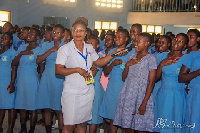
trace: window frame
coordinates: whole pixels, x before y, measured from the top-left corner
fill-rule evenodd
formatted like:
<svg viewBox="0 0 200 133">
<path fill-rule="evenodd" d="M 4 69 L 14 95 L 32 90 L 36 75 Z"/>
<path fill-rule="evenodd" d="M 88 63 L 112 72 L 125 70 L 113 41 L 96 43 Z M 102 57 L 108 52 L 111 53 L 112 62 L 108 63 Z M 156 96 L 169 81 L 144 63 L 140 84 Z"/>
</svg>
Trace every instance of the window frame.
<svg viewBox="0 0 200 133">
<path fill-rule="evenodd" d="M 8 21 L 4 20 L 1 20 L 1 17 L 0 20 L 0 26 L 4 27 L 2 26 L 7 22 L 11 22 L 11 11 L 7 10 L 0 10 L 0 15 L 2 11 L 3 12 L 7 12 L 8 14 Z M 2 23 L 4 24 L 1 24 Z"/>
</svg>

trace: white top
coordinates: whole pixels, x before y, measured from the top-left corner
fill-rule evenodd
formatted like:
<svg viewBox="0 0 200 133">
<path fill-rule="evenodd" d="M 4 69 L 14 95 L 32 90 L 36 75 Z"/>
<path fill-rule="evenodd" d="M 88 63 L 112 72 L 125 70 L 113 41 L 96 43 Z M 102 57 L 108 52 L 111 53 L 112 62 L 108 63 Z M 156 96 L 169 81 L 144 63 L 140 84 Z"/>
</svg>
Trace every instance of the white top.
<svg viewBox="0 0 200 133">
<path fill-rule="evenodd" d="M 90 73 L 92 73 L 90 69 L 92 67 L 93 61 L 96 61 L 99 57 L 95 50 L 93 48 L 91 44 L 86 44 L 84 41 L 84 45 L 83 54 L 85 57 L 88 52 L 87 61 L 88 70 L 87 70 L 86 63 L 85 59 L 77 52 L 80 52 L 76 47 L 73 40 L 59 48 L 57 55 L 56 64 L 60 64 L 65 66 L 67 68 L 76 68 L 78 67 L 84 69 L 89 72 Z M 65 76 L 64 86 L 63 88 L 63 92 L 67 92 L 75 94 L 80 95 L 80 94 L 89 93 L 93 91 L 90 86 L 93 86 L 93 84 L 87 85 L 83 76 L 82 76 L 78 73 L 75 73 Z M 87 48 L 87 53 L 86 51 Z"/>
</svg>

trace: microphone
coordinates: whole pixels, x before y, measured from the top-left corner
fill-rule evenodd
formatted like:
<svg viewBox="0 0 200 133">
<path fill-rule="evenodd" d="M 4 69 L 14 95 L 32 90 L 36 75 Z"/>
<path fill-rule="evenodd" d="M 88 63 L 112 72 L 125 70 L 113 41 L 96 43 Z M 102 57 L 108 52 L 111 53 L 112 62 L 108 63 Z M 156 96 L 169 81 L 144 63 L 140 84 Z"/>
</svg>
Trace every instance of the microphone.
<svg viewBox="0 0 200 133">
<path fill-rule="evenodd" d="M 132 46 L 128 47 L 122 50 L 117 52 L 117 53 L 110 55 L 113 57 L 120 55 L 121 52 L 131 51 L 132 50 Z"/>
</svg>

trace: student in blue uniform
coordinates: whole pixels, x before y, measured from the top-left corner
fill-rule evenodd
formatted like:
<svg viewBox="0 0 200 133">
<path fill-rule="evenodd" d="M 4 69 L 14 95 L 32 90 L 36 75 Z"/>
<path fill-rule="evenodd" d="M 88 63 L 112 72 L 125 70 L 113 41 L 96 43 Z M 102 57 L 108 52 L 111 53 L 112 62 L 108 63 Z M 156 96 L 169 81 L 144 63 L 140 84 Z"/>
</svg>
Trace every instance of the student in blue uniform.
<svg viewBox="0 0 200 133">
<path fill-rule="evenodd" d="M 13 48 L 17 51 L 20 46 L 25 44 L 29 42 L 27 40 L 29 29 L 30 31 L 30 27 L 24 27 L 21 29 L 20 40 L 16 46 Z"/>
<path fill-rule="evenodd" d="M 5 114 L 5 111 L 8 110 L 8 126 L 7 133 L 13 133 L 14 124 L 15 122 L 16 112 L 14 108 L 15 94 L 15 88 L 11 82 L 14 82 L 14 77 L 11 77 L 11 69 L 12 71 L 11 65 L 12 61 L 14 58 L 17 52 L 12 49 L 10 49 L 10 45 L 12 44 L 12 34 L 7 32 L 1 36 L 1 44 L 2 48 L 0 50 L 0 133 L 4 133 L 3 132 L 2 126 Z M 13 70 L 12 73 L 14 72 Z"/>
<path fill-rule="evenodd" d="M 129 53 L 120 57 L 117 57 L 111 60 L 107 66 L 105 66 L 104 71 L 105 75 L 109 75 L 109 82 L 107 87 L 106 92 L 104 96 L 102 104 L 100 108 L 100 116 L 107 119 L 110 119 L 110 126 L 111 132 L 116 132 L 117 128 L 113 124 L 114 117 L 117 104 L 118 97 L 122 86 L 124 82 L 123 83 L 121 75 L 125 67 L 125 63 L 127 58 L 131 52 L 129 52 Z M 115 43 L 117 46 L 117 48 L 115 48 L 109 51 L 109 54 L 116 50 L 117 49 L 122 48 L 126 48 L 126 44 L 128 40 L 129 34 L 127 30 L 125 29 L 121 29 L 117 31 L 115 38 Z"/>
<path fill-rule="evenodd" d="M 3 33 L 8 32 L 12 33 L 13 35 L 13 37 L 13 41 L 11 45 L 11 49 L 12 48 L 16 47 L 18 43 L 20 40 L 15 34 L 13 34 L 13 28 L 13 26 L 10 22 L 6 22 L 3 26 L 3 30 L 2 28 Z"/>
<path fill-rule="evenodd" d="M 156 76 L 156 80 L 162 79 L 161 84 L 161 86 L 158 91 L 156 99 L 157 101 L 157 113 L 155 119 L 155 125 L 156 131 L 157 131 L 161 133 L 183 133 L 184 129 L 182 126 L 184 123 L 185 114 L 186 106 L 186 95 L 185 86 L 183 83 L 179 83 L 178 80 L 179 72 L 184 60 L 185 60 L 185 56 L 182 52 L 189 40 L 186 34 L 180 32 L 172 42 L 172 44 L 171 51 L 168 53 L 167 58 L 161 61 L 158 67 Z M 180 127 L 176 127 L 180 125 L 182 125 Z M 168 125 L 170 127 L 165 127 Z"/>
<path fill-rule="evenodd" d="M 40 109 L 45 109 L 45 121 L 46 133 L 50 133 L 52 128 L 51 125 L 51 117 L 52 119 L 51 114 L 53 109 L 56 113 L 58 118 L 59 128 L 61 133 L 62 132 L 63 124 L 63 118 L 61 108 L 61 98 L 63 86 L 64 76 L 56 75 L 55 72 L 55 63 L 57 55 L 57 50 L 62 46 L 65 44 L 63 40 L 62 39 L 64 35 L 64 28 L 62 25 L 58 24 L 53 29 L 53 34 L 52 32 L 53 40 L 51 43 L 47 43 L 44 45 L 42 47 L 40 54 L 37 58 L 36 62 L 39 63 L 46 62 L 45 69 L 42 75 L 38 91 L 38 99 L 37 108 Z"/>
<path fill-rule="evenodd" d="M 186 133 L 196 133 L 200 131 L 200 108 L 199 104 L 200 98 L 199 92 L 200 80 L 200 67 L 199 63 L 200 59 L 200 52 L 198 47 L 199 45 L 198 44 L 200 41 L 200 33 L 196 30 L 189 30 L 187 34 L 189 38 L 188 48 L 191 48 L 187 50 L 189 51 L 190 49 L 193 50 L 187 56 L 181 68 L 179 76 L 179 82 L 181 82 L 185 83 L 190 82 L 189 85 L 189 89 L 188 93 L 187 102 L 186 116 L 185 123 L 187 126 L 185 132 Z"/>
<path fill-rule="evenodd" d="M 171 38 L 169 36 L 165 35 L 161 36 L 161 37 L 156 44 L 158 51 L 158 53 L 156 55 L 154 54 L 157 58 L 157 65 L 159 65 L 162 60 L 166 58 L 167 58 L 169 52 L 169 48 L 171 45 Z M 157 102 L 156 98 L 159 87 L 160 89 L 161 83 L 161 79 L 155 83 L 154 88 L 152 92 L 153 96 L 154 108 L 154 117 L 156 117 L 157 113 Z"/>
<path fill-rule="evenodd" d="M 187 35 L 189 39 L 189 41 L 186 48 L 187 48 L 187 50 L 186 54 L 188 54 L 193 51 L 198 51 L 199 50 L 200 40 L 199 41 L 200 34 L 199 36 L 200 32 L 196 29 L 190 29 L 189 31 L 188 29 Z"/>
<path fill-rule="evenodd" d="M 103 118 L 99 116 L 99 109 L 103 99 L 104 90 L 101 83 L 100 84 L 100 80 L 103 68 L 101 67 L 100 67 L 93 65 L 91 68 L 92 74 L 94 78 L 94 83 L 95 95 L 93 103 L 92 120 L 88 121 L 88 124 L 90 124 L 89 128 L 89 132 L 92 133 L 96 133 L 97 131 L 97 127 L 98 125 L 103 123 Z M 92 45 L 96 52 L 98 51 L 99 47 L 99 40 L 97 38 L 93 37 L 91 37 L 88 41 L 87 43 Z M 99 54 L 98 54 L 101 59 L 103 56 Z"/>
<path fill-rule="evenodd" d="M 52 34 L 53 28 L 49 26 L 46 26 L 45 31 L 44 37 L 44 41 L 41 45 L 40 47 L 42 47 L 44 44 L 44 46 L 48 43 L 52 42 L 53 41 Z"/>
<path fill-rule="evenodd" d="M 26 122 L 27 111 L 29 111 L 31 116 L 30 117 L 30 129 L 29 133 L 33 133 L 35 129 L 36 120 L 37 116 L 36 111 L 36 104 L 37 100 L 36 97 L 39 84 L 39 76 L 37 72 L 37 69 L 38 65 L 36 64 L 36 60 L 37 56 L 39 53 L 40 49 L 37 44 L 37 40 L 39 37 L 39 30 L 34 28 L 30 28 L 27 40 L 30 43 L 26 45 L 22 45 L 18 50 L 18 55 L 14 58 L 12 62 L 12 66 L 18 66 L 17 73 L 17 85 L 16 92 L 15 109 L 19 109 L 20 111 L 20 117 L 21 129 L 20 133 L 27 133 Z"/>
</svg>

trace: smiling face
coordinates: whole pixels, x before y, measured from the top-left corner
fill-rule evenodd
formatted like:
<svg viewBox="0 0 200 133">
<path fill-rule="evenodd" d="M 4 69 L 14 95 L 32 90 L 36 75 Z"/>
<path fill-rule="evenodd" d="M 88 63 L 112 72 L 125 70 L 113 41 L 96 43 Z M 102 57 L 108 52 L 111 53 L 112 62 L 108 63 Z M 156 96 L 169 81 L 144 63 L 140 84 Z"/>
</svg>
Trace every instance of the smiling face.
<svg viewBox="0 0 200 133">
<path fill-rule="evenodd" d="M 12 41 L 11 37 L 6 34 L 3 34 L 1 37 L 1 45 L 2 47 L 9 46 L 12 42 Z"/>
<path fill-rule="evenodd" d="M 108 48 L 112 47 L 114 44 L 114 37 L 111 35 L 106 35 L 105 40 L 105 46 Z"/>
<path fill-rule="evenodd" d="M 159 40 L 157 46 L 158 44 L 158 49 L 160 53 L 168 51 L 168 49 L 170 45 L 170 44 L 165 37 L 161 37 Z"/>
<path fill-rule="evenodd" d="M 115 45 L 116 43 L 117 47 L 122 47 L 126 46 L 126 42 L 128 41 L 128 38 L 125 34 L 125 33 L 118 31 L 116 34 L 114 41 L 115 39 Z"/>
<path fill-rule="evenodd" d="M 59 41 L 63 38 L 64 34 L 61 28 L 57 27 L 54 28 L 52 33 L 54 33 L 52 35 L 53 39 L 55 42 Z"/>
<path fill-rule="evenodd" d="M 133 41 L 135 41 L 137 36 L 138 36 L 141 32 L 138 27 L 134 26 L 132 26 L 130 30 L 130 36 Z"/>
<path fill-rule="evenodd" d="M 178 35 L 173 39 L 172 44 L 172 48 L 171 46 L 172 51 L 181 51 L 185 48 L 186 44 L 186 38 L 182 35 Z"/>
<path fill-rule="evenodd" d="M 75 24 L 72 29 L 72 35 L 74 39 L 74 41 L 84 41 L 85 37 L 87 34 L 86 27 L 82 24 Z"/>
<path fill-rule="evenodd" d="M 23 40 L 27 40 L 28 36 L 28 34 L 29 30 L 27 29 L 22 28 L 21 30 L 20 39 Z"/>
<path fill-rule="evenodd" d="M 149 43 L 146 38 L 140 35 L 136 38 L 135 45 L 135 49 L 137 53 L 139 53 L 145 50 L 146 48 L 147 50 L 147 48 L 149 44 Z"/>
<path fill-rule="evenodd" d="M 36 42 L 39 38 L 39 37 L 35 29 L 30 29 L 28 33 L 27 41 L 30 42 Z"/>
</svg>

